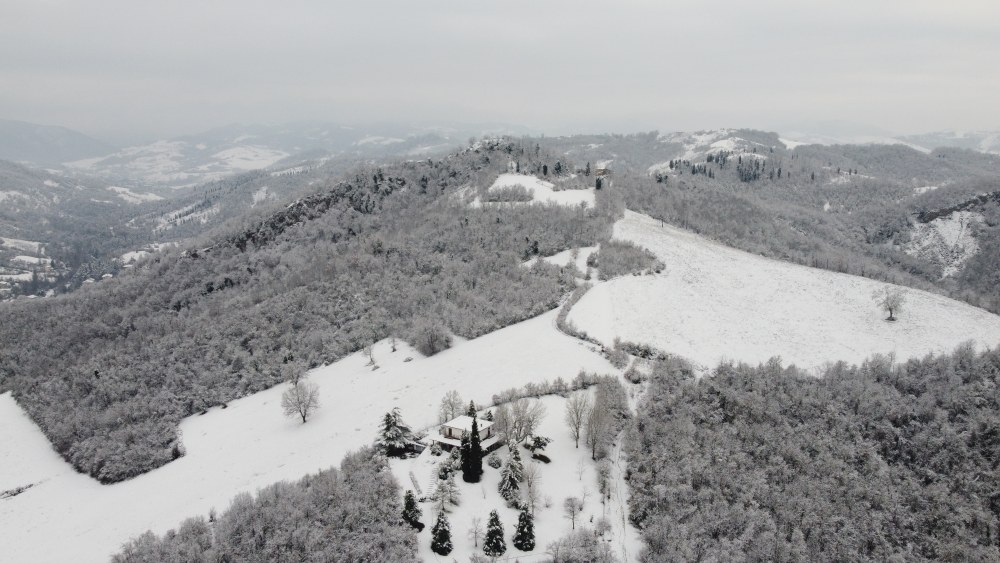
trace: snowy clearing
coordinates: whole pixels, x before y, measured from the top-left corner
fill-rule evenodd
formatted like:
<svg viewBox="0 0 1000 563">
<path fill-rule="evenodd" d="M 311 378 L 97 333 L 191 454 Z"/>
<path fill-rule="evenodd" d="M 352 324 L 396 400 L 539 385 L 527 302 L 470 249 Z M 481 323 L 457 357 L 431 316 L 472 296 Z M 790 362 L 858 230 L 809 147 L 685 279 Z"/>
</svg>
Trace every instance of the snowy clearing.
<svg viewBox="0 0 1000 563">
<path fill-rule="evenodd" d="M 289 156 L 289 153 L 261 146 L 240 146 L 221 151 L 212 155 L 222 166 L 230 170 L 243 171 L 266 168 Z"/>
<path fill-rule="evenodd" d="M 973 233 L 973 226 L 984 220 L 983 214 L 969 211 L 959 211 L 926 223 L 917 223 L 911 232 L 911 238 L 904 248 L 906 253 L 929 261 L 942 267 L 942 278 L 951 277 L 959 273 L 966 262 L 978 253 L 979 245 Z"/>
<path fill-rule="evenodd" d="M 628 341 L 645 342 L 710 368 L 725 358 L 757 364 L 775 356 L 809 370 L 830 361 L 859 362 L 874 353 L 895 353 L 898 360 L 951 350 L 967 339 L 992 348 L 1000 343 L 1000 317 L 960 302 L 914 289 L 905 289 L 908 298 L 898 321 L 890 324 L 872 298 L 872 293 L 886 284 L 863 278 L 795 265 L 742 252 L 628 210 L 624 219 L 615 224 L 614 237 L 632 241 L 653 251 L 666 265 L 665 273 L 651 276 L 624 277 L 594 286 L 573 309 L 568 319 L 580 329 L 610 345 L 616 336 Z"/>
<path fill-rule="evenodd" d="M 36 265 L 47 265 L 51 264 L 51 259 L 46 258 L 42 258 L 31 256 L 19 255 L 11 259 L 11 262 L 19 262 L 23 264 Z"/>
<path fill-rule="evenodd" d="M 574 190 L 567 190 L 555 191 L 552 183 L 540 179 L 534 176 L 511 173 L 500 174 L 494 183 L 490 186 L 489 191 L 512 186 L 524 186 L 533 197 L 532 202 L 543 203 L 552 203 L 572 207 L 583 204 L 589 207 L 595 207 L 595 194 L 593 188 Z M 472 205 L 477 206 L 482 204 L 477 201 Z M 497 203 L 486 203 L 490 205 L 497 205 Z M 512 203 L 504 203 L 500 205 L 509 205 Z"/>
<path fill-rule="evenodd" d="M 284 384 L 182 421 L 181 430 L 187 455 L 161 468 L 123 483 L 106 486 L 75 472 L 57 456 L 36 426 L 27 422 L 20 407 L 6 395 L 0 402 L 0 461 L 2 490 L 40 482 L 17 496 L 0 501 L 0 527 L 4 532 L 4 557 L 12 561 L 104 561 L 128 539 L 150 528 L 159 534 L 178 525 L 185 518 L 226 507 L 234 495 L 339 464 L 345 453 L 374 441 L 382 415 L 398 405 L 406 421 L 418 428 L 435 424 L 440 398 L 452 388 L 468 399 L 486 404 L 493 394 L 507 388 L 555 378 L 573 379 L 580 369 L 616 374 L 616 370 L 589 345 L 559 333 L 554 326 L 556 310 L 456 346 L 427 359 L 400 342 L 398 352 L 392 353 L 384 340 L 375 346 L 374 355 L 380 368 L 374 372 L 360 352 L 331 365 L 313 370 L 309 378 L 320 386 L 320 408 L 305 425 L 282 415 L 279 403 Z"/>
<path fill-rule="evenodd" d="M 437 504 L 432 501 L 419 503 L 426 528 L 418 534 L 419 554 L 425 562 L 468 561 L 470 556 L 477 553 L 482 555 L 482 538 L 477 546 L 468 534 L 473 518 L 481 519 L 484 529 L 491 510 L 497 510 L 504 528 L 507 551 L 501 560 L 540 561 L 546 559 L 546 545 L 572 531 L 572 523 L 565 515 L 563 504 L 567 497 L 585 498 L 584 508 L 577 518 L 576 527 L 593 528 L 598 518 L 607 517 L 612 523 L 611 531 L 604 536 L 622 561 L 635 561 L 642 544 L 639 530 L 627 523 L 627 486 L 622 482 L 612 482 L 612 500 L 606 503 L 602 502 L 598 487 L 597 464 L 591 460 L 590 451 L 582 439 L 579 448 L 575 448 L 572 435 L 564 420 L 566 398 L 555 396 L 541 398 L 546 414 L 535 434 L 554 440 L 543 452 L 552 462 L 547 464 L 531 459 L 531 451 L 519 446 L 519 452 L 526 469 L 531 465 L 539 470 L 540 502 L 534 513 L 536 548 L 529 552 L 521 552 L 511 544 L 517 525 L 519 511 L 508 507 L 498 491 L 501 470 L 483 464 L 484 473 L 480 483 L 465 483 L 459 473 L 455 480 L 460 492 L 460 505 L 447 508 L 454 549 L 447 557 L 438 556 L 430 550 L 431 529 L 437 517 Z M 392 470 L 403 490 L 412 489 L 411 471 L 425 495 L 436 481 L 438 463 L 447 458 L 447 452 L 439 457 L 432 456 L 428 448 L 417 458 L 391 461 Z M 510 456 L 508 447 L 503 446 L 496 452 L 505 465 Z"/>
<path fill-rule="evenodd" d="M 151 193 L 141 193 L 135 192 L 125 187 L 109 186 L 106 190 L 113 192 L 120 198 L 129 203 L 138 204 L 145 202 L 164 200 L 164 198 L 158 195 Z"/>
<path fill-rule="evenodd" d="M 4 246 L 15 249 L 35 254 L 44 254 L 42 247 L 42 243 L 38 242 L 11 238 L 0 238 L 0 246 Z"/>
<path fill-rule="evenodd" d="M 588 270 L 587 261 L 590 255 L 598 250 L 598 246 L 592 246 L 562 251 L 553 255 L 540 258 L 544 262 L 558 266 L 563 267 L 573 264 L 581 273 L 586 274 Z M 535 257 L 523 262 L 524 267 L 531 267 L 539 258 Z M 574 252 L 576 255 L 574 259 Z"/>
</svg>

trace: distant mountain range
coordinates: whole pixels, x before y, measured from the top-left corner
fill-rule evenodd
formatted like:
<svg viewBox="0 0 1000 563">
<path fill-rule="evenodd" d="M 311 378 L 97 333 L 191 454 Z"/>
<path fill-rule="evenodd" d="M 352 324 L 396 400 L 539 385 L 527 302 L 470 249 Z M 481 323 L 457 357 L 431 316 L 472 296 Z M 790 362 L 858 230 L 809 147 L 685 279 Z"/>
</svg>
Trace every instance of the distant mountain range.
<svg viewBox="0 0 1000 563">
<path fill-rule="evenodd" d="M 287 168 L 308 160 L 320 160 L 334 156 L 355 156 L 359 158 L 374 158 L 397 155 L 418 157 L 445 152 L 465 143 L 468 137 L 489 134 L 527 134 L 527 129 L 503 125 L 418 126 L 410 125 L 377 125 L 357 127 L 321 122 L 300 122 L 273 126 L 235 124 L 192 135 L 160 140 L 142 145 L 116 148 L 65 128 L 40 126 L 16 121 L 0 121 L 0 159 L 52 167 L 61 166 L 70 172 L 83 173 L 133 188 L 190 187 L 238 173 L 280 165 Z"/>
<path fill-rule="evenodd" d="M 20 121 L 0 119 L 0 159 L 14 161 L 22 161 L 46 165 L 52 165 L 64 162 L 108 154 L 114 150 L 112 146 L 81 133 L 64 127 L 41 125 Z"/>
</svg>

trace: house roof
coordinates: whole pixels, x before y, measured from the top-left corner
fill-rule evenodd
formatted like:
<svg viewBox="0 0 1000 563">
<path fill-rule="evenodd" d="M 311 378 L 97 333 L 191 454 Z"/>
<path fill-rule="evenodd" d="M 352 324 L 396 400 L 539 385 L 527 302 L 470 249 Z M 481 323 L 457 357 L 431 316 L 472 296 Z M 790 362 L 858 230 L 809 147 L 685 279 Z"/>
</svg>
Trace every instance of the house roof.
<svg viewBox="0 0 1000 563">
<path fill-rule="evenodd" d="M 472 417 L 466 415 L 462 415 L 454 419 L 443 424 L 442 426 L 464 431 L 471 431 L 472 425 Z M 477 418 L 478 430 L 482 431 L 493 425 L 493 422 L 486 420 Z"/>
</svg>

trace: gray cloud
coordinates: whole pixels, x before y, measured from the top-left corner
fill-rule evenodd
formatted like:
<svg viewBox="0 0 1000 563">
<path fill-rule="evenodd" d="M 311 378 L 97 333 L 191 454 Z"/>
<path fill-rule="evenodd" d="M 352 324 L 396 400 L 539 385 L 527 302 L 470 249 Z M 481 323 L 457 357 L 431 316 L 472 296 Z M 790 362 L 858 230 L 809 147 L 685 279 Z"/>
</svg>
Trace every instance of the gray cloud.
<svg viewBox="0 0 1000 563">
<path fill-rule="evenodd" d="M 1000 5 L 994 2 L 861 1 L 811 2 L 777 0 L 698 2 L 488 2 L 400 1 L 343 3 L 229 0 L 159 2 L 155 1 L 22 1 L 0 10 L 0 116 L 68 126 L 102 136 L 173 135 L 233 122 L 278 122 L 302 119 L 325 119 L 352 122 L 403 120 L 497 121 L 522 124 L 552 133 L 607 130 L 687 129 L 724 126 L 783 127 L 812 120 L 850 120 L 905 133 L 947 128 L 1000 128 L 1000 75 L 994 71 L 1000 47 Z"/>
</svg>

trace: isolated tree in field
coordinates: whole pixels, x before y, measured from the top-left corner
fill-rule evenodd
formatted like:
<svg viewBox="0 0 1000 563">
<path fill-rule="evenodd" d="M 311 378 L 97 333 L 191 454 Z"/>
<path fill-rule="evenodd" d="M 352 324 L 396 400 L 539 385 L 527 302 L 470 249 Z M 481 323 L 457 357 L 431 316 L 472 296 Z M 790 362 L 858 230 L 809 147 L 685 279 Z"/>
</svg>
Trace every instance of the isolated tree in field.
<svg viewBox="0 0 1000 563">
<path fill-rule="evenodd" d="M 414 494 L 412 490 L 407 490 L 404 496 L 404 505 L 402 513 L 403 520 L 415 528 L 422 529 L 423 526 L 420 522 L 422 512 L 417 502 Z"/>
<path fill-rule="evenodd" d="M 878 305 L 889 315 L 887 320 L 892 321 L 896 320 L 895 314 L 900 312 L 905 302 L 905 292 L 900 288 L 891 286 L 887 286 L 874 292 L 873 297 Z"/>
<path fill-rule="evenodd" d="M 583 511 L 584 503 L 580 498 L 574 497 L 567 497 L 564 502 L 564 512 L 567 518 L 571 519 L 572 527 L 575 531 L 575 522 L 578 515 Z"/>
<path fill-rule="evenodd" d="M 507 411 L 506 438 L 509 443 L 519 443 L 534 432 L 541 422 L 545 414 L 545 406 L 537 399 L 522 398 L 498 408 Z"/>
<path fill-rule="evenodd" d="M 386 455 L 391 457 L 402 455 L 406 450 L 408 446 L 408 441 L 412 435 L 412 431 L 408 425 L 402 420 L 399 408 L 398 407 L 385 414 L 383 420 L 376 443 L 379 447 L 383 449 Z"/>
<path fill-rule="evenodd" d="M 498 557 L 504 554 L 506 549 L 503 526 L 495 509 L 490 514 L 487 526 L 486 534 L 484 542 L 484 554 L 490 557 Z"/>
<path fill-rule="evenodd" d="M 535 547 L 535 537 L 533 520 L 533 516 L 526 510 L 522 510 L 519 516 L 515 534 L 512 540 L 513 546 L 522 551 L 532 551 Z"/>
<path fill-rule="evenodd" d="M 439 513 L 432 531 L 431 550 L 440 555 L 448 555 L 453 549 L 450 529 L 450 525 L 443 511 Z"/>
<path fill-rule="evenodd" d="M 318 386 L 314 383 L 301 379 L 295 382 L 282 394 L 281 403 L 283 411 L 286 416 L 299 416 L 304 424 L 314 410 L 320 405 L 318 399 L 319 393 Z"/>
<path fill-rule="evenodd" d="M 583 430 L 590 408 L 590 399 L 589 394 L 585 391 L 573 393 L 566 402 L 565 420 L 570 429 L 575 441 L 576 448 L 579 448 L 579 440 Z"/>
<path fill-rule="evenodd" d="M 519 481 L 516 473 L 512 470 L 509 462 L 501 471 L 500 480 L 498 484 L 498 491 L 504 500 L 512 505 L 516 503 L 518 499 L 520 490 Z"/>
<path fill-rule="evenodd" d="M 443 423 L 452 420 L 461 414 L 464 402 L 459 394 L 455 389 L 447 392 L 441 401 L 439 409 L 439 422 Z"/>
</svg>

